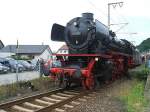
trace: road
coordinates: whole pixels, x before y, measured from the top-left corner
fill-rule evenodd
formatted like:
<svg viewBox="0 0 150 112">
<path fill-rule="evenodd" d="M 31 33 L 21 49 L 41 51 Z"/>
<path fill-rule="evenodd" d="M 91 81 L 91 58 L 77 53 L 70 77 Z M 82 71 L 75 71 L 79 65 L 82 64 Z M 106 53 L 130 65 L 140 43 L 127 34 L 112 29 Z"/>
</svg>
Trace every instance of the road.
<svg viewBox="0 0 150 112">
<path fill-rule="evenodd" d="M 9 73 L 7 74 L 0 74 L 0 85 L 4 85 L 9 84 L 16 82 L 17 78 L 17 77 L 16 73 Z M 40 76 L 38 72 L 36 71 L 29 71 L 31 72 L 26 72 L 18 73 L 18 81 L 22 81 L 31 80 L 39 77 Z"/>
</svg>

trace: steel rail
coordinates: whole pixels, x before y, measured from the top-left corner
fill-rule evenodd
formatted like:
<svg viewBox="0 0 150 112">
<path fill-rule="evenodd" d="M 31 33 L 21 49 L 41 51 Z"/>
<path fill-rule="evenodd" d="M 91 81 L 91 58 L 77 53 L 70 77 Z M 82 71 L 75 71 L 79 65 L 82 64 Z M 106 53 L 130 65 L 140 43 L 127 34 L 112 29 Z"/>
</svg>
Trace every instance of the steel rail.
<svg viewBox="0 0 150 112">
<path fill-rule="evenodd" d="M 82 97 L 85 95 L 87 96 L 90 92 L 83 92 L 78 95 L 73 96 L 67 99 L 62 101 L 49 106 L 43 108 L 35 111 L 36 112 L 48 112 L 54 110 L 54 109 L 62 106 L 68 103 L 70 103 L 70 102 Z"/>
<path fill-rule="evenodd" d="M 55 89 L 57 90 L 49 91 L 44 93 L 36 94 L 38 95 L 33 95 L 28 97 L 22 98 L 12 101 L 0 104 L 0 110 L 4 111 L 4 112 L 6 111 L 7 112 L 7 110 L 9 111 L 13 111 L 13 109 L 18 109 L 15 111 L 19 110 L 17 111 L 23 111 L 30 112 L 28 111 L 35 112 L 48 112 L 54 110 L 54 109 L 63 107 L 66 104 L 68 104 L 72 102 L 72 101 L 79 100 L 77 99 L 84 97 L 82 96 L 86 96 L 92 92 L 93 91 L 78 91 L 74 90 L 72 91 L 60 88 L 61 89 Z M 33 100 L 37 99 L 38 100 L 39 98 L 39 101 L 45 103 L 43 102 L 47 103 L 43 100 L 44 101 L 40 100 L 40 99 L 44 97 L 54 96 L 55 95 L 55 93 L 58 98 L 60 97 L 60 100 L 62 97 L 62 100 L 58 101 L 58 99 L 56 98 L 57 101 L 54 103 L 47 102 L 48 105 L 43 106 L 41 105 L 37 105 L 33 103 L 33 104 L 29 102 L 35 101 Z M 37 106 L 39 108 L 33 109 L 35 110 L 31 109 L 30 109 L 27 107 L 23 108 L 25 107 L 20 106 L 18 106 L 26 103 L 26 101 L 29 105 L 30 103 L 30 106 L 35 106 L 33 107 Z M 11 109 L 12 107 L 12 110 L 8 110 L 9 109 Z M 64 100 L 63 98 L 64 96 Z"/>
<path fill-rule="evenodd" d="M 50 91 L 43 93 L 35 95 L 30 96 L 28 97 L 22 98 L 8 102 L 0 104 L 0 109 L 4 109 L 15 105 L 21 104 L 28 101 L 32 101 L 31 100 L 39 98 L 50 95 L 61 91 L 62 91 L 66 90 L 61 88 L 59 89 L 55 89 L 57 90 Z"/>
</svg>

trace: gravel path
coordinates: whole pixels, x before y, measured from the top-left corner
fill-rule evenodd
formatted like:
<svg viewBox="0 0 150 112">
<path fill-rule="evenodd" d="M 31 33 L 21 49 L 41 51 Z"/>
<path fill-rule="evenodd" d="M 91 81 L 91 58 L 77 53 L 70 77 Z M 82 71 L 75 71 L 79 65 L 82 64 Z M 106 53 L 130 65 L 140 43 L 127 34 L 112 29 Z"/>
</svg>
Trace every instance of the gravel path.
<svg viewBox="0 0 150 112">
<path fill-rule="evenodd" d="M 116 97 L 118 97 L 123 94 L 126 94 L 127 92 L 127 91 L 131 86 L 132 84 L 133 86 L 134 82 L 133 80 L 132 80 L 123 79 L 119 80 L 107 86 L 108 87 L 98 89 L 98 91 L 94 98 L 89 99 L 87 102 L 80 103 L 82 104 L 76 107 L 72 110 L 68 111 L 69 112 L 127 112 L 125 104 Z M 126 89 L 127 87 L 128 89 Z"/>
<path fill-rule="evenodd" d="M 39 73 L 36 71 L 28 71 L 24 72 L 18 73 L 18 81 L 25 81 L 35 79 L 40 77 Z M 17 79 L 16 80 L 16 76 L 17 78 L 16 73 L 10 73 L 6 74 L 0 74 L 0 85 L 3 85 L 15 83 Z"/>
</svg>

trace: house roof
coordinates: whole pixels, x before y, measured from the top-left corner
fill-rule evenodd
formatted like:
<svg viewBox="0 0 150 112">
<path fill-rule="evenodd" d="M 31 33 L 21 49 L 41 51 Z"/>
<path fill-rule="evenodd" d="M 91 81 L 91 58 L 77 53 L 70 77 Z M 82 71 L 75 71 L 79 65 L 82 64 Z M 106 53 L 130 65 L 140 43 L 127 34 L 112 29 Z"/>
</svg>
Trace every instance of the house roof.
<svg viewBox="0 0 150 112">
<path fill-rule="evenodd" d="M 4 46 L 3 42 L 0 40 L 0 48 L 1 50 Z"/>
<path fill-rule="evenodd" d="M 68 50 L 69 49 L 67 45 L 65 45 L 61 46 L 58 50 L 58 51 L 61 50 Z"/>
<path fill-rule="evenodd" d="M 17 45 L 7 45 L 7 46 L 1 49 L 0 52 L 6 52 L 17 53 L 17 52 L 21 54 L 39 54 L 43 53 L 47 48 L 51 54 L 51 51 L 48 45 L 18 45 L 18 52 L 17 49 Z"/>
</svg>

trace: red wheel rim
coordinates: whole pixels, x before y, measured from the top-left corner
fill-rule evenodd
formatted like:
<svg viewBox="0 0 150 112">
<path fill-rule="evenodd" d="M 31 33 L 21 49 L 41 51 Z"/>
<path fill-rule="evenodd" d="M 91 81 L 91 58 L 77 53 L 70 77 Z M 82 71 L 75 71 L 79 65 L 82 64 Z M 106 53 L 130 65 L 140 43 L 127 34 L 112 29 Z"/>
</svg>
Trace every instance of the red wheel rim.
<svg viewBox="0 0 150 112">
<path fill-rule="evenodd" d="M 82 86 L 85 91 L 87 89 L 85 81 L 85 79 L 82 79 Z"/>
<path fill-rule="evenodd" d="M 88 77 L 90 78 L 86 78 L 85 81 L 86 88 L 90 90 L 93 90 L 95 86 L 93 77 Z"/>
</svg>

